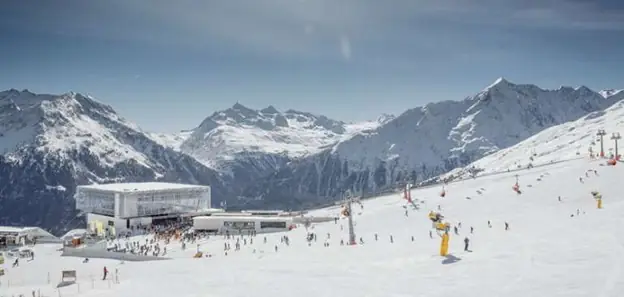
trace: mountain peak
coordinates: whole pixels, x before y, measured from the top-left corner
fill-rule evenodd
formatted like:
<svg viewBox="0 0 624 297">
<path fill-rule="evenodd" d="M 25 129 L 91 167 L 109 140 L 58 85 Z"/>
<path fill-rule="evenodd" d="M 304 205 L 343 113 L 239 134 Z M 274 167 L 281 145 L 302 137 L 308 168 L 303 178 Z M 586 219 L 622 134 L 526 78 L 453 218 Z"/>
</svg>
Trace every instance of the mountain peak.
<svg viewBox="0 0 624 297">
<path fill-rule="evenodd" d="M 488 90 L 497 87 L 502 87 L 511 85 L 511 83 L 503 77 L 499 77 L 490 85 L 484 90 Z"/>
<path fill-rule="evenodd" d="M 259 111 L 262 113 L 267 114 L 278 114 L 279 112 L 274 106 L 270 105 L 269 106 Z"/>
<path fill-rule="evenodd" d="M 232 107 L 232 109 L 237 110 L 251 110 L 251 109 L 245 106 L 238 102 L 236 102 Z"/>
<path fill-rule="evenodd" d="M 384 124 L 390 121 L 395 119 L 396 117 L 395 115 L 383 113 L 375 120 L 379 123 L 382 124 Z"/>
</svg>

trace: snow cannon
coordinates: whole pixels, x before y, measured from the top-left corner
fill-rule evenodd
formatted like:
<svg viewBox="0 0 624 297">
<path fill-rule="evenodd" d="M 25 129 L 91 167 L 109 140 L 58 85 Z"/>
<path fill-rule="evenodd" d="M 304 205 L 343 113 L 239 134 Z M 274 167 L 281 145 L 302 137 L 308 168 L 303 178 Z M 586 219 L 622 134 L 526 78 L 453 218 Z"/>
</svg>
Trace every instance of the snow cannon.
<svg viewBox="0 0 624 297">
<path fill-rule="evenodd" d="M 435 222 L 436 218 L 436 213 L 432 211 L 430 211 L 429 215 L 428 213 L 428 217 L 431 221 Z"/>
<path fill-rule="evenodd" d="M 436 222 L 438 223 L 434 223 L 436 231 L 444 232 L 448 232 L 450 229 L 450 223 L 446 222 Z"/>
<path fill-rule="evenodd" d="M 597 200 L 602 199 L 602 195 L 597 191 L 592 191 L 591 194 L 593 198 Z"/>
<path fill-rule="evenodd" d="M 437 222 L 441 222 L 444 217 L 444 216 L 437 212 L 431 211 L 428 215 L 428 216 L 431 221 L 435 223 Z"/>
<path fill-rule="evenodd" d="M 598 209 L 602 209 L 602 195 L 597 191 L 592 191 L 591 193 L 592 197 L 596 200 L 597 206 Z"/>
<path fill-rule="evenodd" d="M 607 161 L 607 165 L 611 166 L 615 166 L 617 163 L 616 159 L 610 159 Z"/>
<path fill-rule="evenodd" d="M 597 191 L 592 191 L 591 193 L 592 197 L 596 200 L 597 206 L 598 209 L 602 209 L 602 195 Z"/>
<path fill-rule="evenodd" d="M 440 256 L 445 257 L 448 255 L 449 244 L 450 236 L 448 233 L 449 232 L 447 232 L 442 235 L 442 236 L 440 248 Z"/>
</svg>

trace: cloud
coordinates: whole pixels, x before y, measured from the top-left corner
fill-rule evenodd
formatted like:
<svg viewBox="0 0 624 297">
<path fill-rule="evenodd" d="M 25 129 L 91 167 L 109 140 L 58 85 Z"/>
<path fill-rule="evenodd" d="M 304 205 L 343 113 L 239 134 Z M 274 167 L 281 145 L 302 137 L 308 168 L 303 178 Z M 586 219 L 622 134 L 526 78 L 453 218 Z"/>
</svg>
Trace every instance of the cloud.
<svg viewBox="0 0 624 297">
<path fill-rule="evenodd" d="M 153 43 L 187 47 L 228 46 L 250 52 L 280 56 L 309 57 L 335 57 L 337 39 L 342 59 L 352 59 L 351 52 L 352 42 L 359 45 L 395 42 L 418 39 L 431 43 L 456 33 L 460 39 L 462 30 L 480 30 L 482 26 L 522 28 L 550 28 L 560 30 L 601 30 L 624 31 L 624 1 L 588 0 L 448 0 L 442 1 L 420 0 L 395 0 L 388 2 L 376 0 L 204 0 L 114 0 L 100 1 L 66 0 L 52 1 L 34 0 L 13 2 L 0 12 L 0 26 L 106 39 Z"/>
</svg>

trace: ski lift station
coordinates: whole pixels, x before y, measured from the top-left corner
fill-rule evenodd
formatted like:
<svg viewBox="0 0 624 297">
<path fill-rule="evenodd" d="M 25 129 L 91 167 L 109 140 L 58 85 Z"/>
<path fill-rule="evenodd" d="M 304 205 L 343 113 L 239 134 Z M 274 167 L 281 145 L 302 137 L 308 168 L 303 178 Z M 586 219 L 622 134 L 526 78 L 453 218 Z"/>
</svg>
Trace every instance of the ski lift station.
<svg viewBox="0 0 624 297">
<path fill-rule="evenodd" d="M 85 185 L 77 187 L 75 197 L 77 210 L 86 214 L 87 225 L 92 232 L 101 235 L 113 235 L 117 233 L 127 231 L 140 226 L 146 226 L 159 221 L 169 220 L 198 215 L 206 215 L 216 212 L 223 212 L 218 209 L 211 209 L 211 188 L 207 186 L 154 182 L 147 182 L 143 183 L 128 183 Z"/>
</svg>

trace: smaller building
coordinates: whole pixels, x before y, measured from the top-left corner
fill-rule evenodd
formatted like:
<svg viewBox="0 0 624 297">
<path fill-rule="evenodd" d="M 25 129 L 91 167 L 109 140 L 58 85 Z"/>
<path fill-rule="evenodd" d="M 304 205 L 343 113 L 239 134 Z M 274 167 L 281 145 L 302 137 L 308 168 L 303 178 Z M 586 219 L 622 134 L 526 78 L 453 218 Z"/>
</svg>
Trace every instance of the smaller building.
<svg viewBox="0 0 624 297">
<path fill-rule="evenodd" d="M 0 248 L 5 248 L 25 245 L 39 243 L 61 243 L 62 241 L 57 237 L 39 227 L 18 227 L 0 226 Z"/>
<path fill-rule="evenodd" d="M 238 216 L 230 215 L 222 215 L 201 216 L 193 218 L 193 228 L 197 231 L 204 231 L 220 233 L 241 234 L 278 232 L 291 230 L 294 226 L 293 219 L 292 217 L 275 217 L 261 216 L 241 215 L 238 212 Z"/>
</svg>

